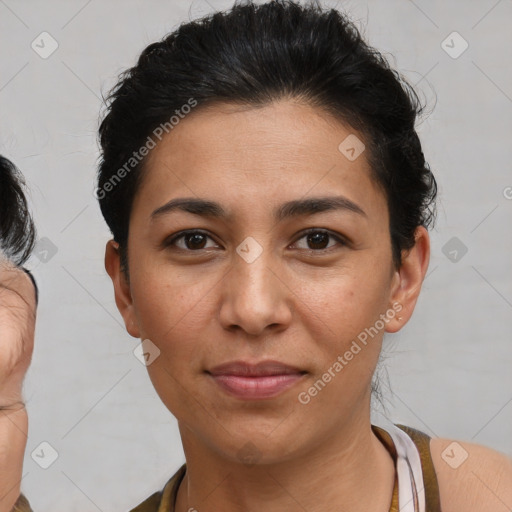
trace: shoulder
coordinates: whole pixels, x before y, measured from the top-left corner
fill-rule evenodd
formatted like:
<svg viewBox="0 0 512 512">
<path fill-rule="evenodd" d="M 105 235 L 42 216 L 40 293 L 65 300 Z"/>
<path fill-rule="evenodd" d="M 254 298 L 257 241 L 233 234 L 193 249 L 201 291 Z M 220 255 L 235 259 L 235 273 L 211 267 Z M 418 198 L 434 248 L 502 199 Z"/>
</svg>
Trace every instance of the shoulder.
<svg viewBox="0 0 512 512">
<path fill-rule="evenodd" d="M 460 512 L 460 510 L 470 510 L 474 512 L 487 512 L 491 509 L 495 512 L 507 512 L 511 510 L 512 504 L 512 458 L 488 447 L 468 442 L 442 438 L 431 438 L 430 443 L 431 454 L 438 481 L 441 501 L 443 512 Z"/>
</svg>

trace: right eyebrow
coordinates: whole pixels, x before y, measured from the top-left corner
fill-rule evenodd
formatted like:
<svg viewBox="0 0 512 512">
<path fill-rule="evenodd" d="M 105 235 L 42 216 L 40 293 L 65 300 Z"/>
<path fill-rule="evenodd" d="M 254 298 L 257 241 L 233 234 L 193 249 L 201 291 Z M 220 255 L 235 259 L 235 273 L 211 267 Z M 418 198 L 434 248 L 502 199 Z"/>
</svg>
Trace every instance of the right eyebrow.
<svg viewBox="0 0 512 512">
<path fill-rule="evenodd" d="M 367 215 L 361 207 L 351 200 L 343 196 L 323 196 L 289 201 L 284 203 L 275 209 L 273 214 L 276 221 L 281 221 L 288 218 L 311 215 L 327 211 L 339 210 L 343 210 L 352 212 L 362 216 L 367 217 Z M 198 216 L 228 219 L 233 219 L 233 214 L 227 211 L 218 203 L 213 201 L 197 198 L 175 198 L 153 211 L 151 215 L 152 219 L 176 211 L 184 211 Z"/>
</svg>

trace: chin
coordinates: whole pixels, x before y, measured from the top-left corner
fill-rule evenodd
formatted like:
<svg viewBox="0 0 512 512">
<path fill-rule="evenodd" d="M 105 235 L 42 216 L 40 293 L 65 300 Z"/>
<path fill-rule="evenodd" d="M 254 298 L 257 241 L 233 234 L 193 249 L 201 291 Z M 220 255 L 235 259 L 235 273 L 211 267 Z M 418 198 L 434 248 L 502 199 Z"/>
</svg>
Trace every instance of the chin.
<svg viewBox="0 0 512 512">
<path fill-rule="evenodd" d="M 249 466 L 255 466 L 270 465 L 282 463 L 292 459 L 296 456 L 296 452 L 290 445 L 289 441 L 279 436 L 275 438 L 262 434 L 260 435 L 256 434 L 253 436 L 244 438 L 238 438 L 223 449 L 217 450 L 224 456 L 234 462 Z"/>
<path fill-rule="evenodd" d="M 300 436 L 301 431 L 299 426 L 295 424 L 286 425 L 286 420 L 281 419 L 277 422 L 259 421 L 233 422 L 234 428 L 226 424 L 221 438 L 210 439 L 210 443 L 215 446 L 215 450 L 234 462 L 241 462 L 245 464 L 272 464 L 284 462 L 295 457 L 309 442 Z M 234 434 L 229 436 L 228 432 Z"/>
</svg>

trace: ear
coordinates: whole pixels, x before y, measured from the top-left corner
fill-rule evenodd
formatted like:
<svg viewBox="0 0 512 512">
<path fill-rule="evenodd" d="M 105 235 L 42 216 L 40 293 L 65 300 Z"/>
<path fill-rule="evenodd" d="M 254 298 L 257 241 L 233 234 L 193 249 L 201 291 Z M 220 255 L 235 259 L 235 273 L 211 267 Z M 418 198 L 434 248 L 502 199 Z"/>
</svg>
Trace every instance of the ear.
<svg viewBox="0 0 512 512">
<path fill-rule="evenodd" d="M 119 244 L 112 239 L 106 244 L 105 257 L 105 268 L 113 282 L 115 297 L 117 307 L 124 320 L 126 329 L 130 335 L 136 338 L 140 338 L 140 334 L 138 328 L 129 284 L 124 273 L 121 269 L 121 265 L 119 249 Z"/>
<path fill-rule="evenodd" d="M 409 250 L 402 254 L 402 263 L 400 268 L 393 274 L 390 300 L 393 309 L 396 313 L 395 317 L 387 323 L 385 331 L 391 333 L 396 332 L 402 328 L 408 321 L 413 313 L 430 260 L 430 239 L 427 230 L 422 226 L 418 226 L 415 232 L 415 245 Z"/>
</svg>

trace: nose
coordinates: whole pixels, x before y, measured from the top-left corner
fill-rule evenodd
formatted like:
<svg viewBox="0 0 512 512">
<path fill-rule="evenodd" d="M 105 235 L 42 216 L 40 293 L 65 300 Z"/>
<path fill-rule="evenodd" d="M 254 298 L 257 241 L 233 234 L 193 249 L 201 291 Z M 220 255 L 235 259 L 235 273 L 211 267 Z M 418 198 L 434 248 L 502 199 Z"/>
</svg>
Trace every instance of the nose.
<svg viewBox="0 0 512 512">
<path fill-rule="evenodd" d="M 292 292 L 283 279 L 283 273 L 278 271 L 278 266 L 275 261 L 273 262 L 269 251 L 265 250 L 253 261 L 238 255 L 234 258 L 233 265 L 222 281 L 222 298 L 220 314 L 220 321 L 223 327 L 228 330 L 241 329 L 246 333 L 253 336 L 265 336 L 265 330 L 284 330 L 289 324 L 292 317 Z"/>
</svg>

